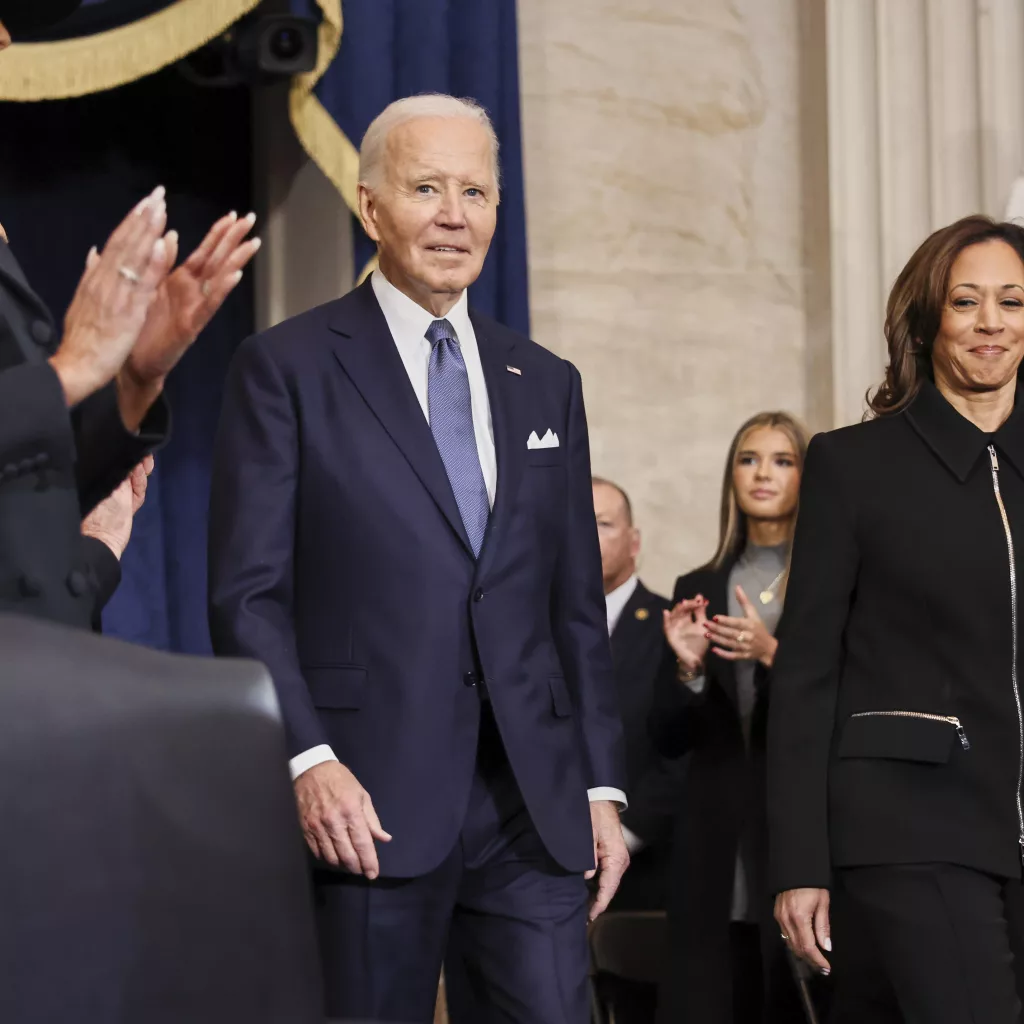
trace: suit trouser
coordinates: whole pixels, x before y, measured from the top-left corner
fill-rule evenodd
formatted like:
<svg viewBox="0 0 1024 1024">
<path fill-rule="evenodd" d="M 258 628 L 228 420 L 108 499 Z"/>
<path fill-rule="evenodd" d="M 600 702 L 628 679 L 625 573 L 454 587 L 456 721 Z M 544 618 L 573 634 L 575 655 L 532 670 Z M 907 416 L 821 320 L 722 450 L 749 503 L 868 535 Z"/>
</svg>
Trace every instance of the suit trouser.
<svg viewBox="0 0 1024 1024">
<path fill-rule="evenodd" d="M 586 940 L 588 897 L 583 875 L 566 873 L 548 855 L 531 821 L 504 752 L 489 705 L 483 704 L 476 770 L 466 818 L 457 846 L 439 867 L 425 876 L 409 879 L 380 878 L 372 882 L 338 872 L 316 871 L 315 899 L 329 1017 L 420 1024 L 432 1022 L 442 960 L 453 960 L 448 1006 L 453 1024 L 587 1024 L 589 1017 L 587 985 L 588 959 Z"/>
<path fill-rule="evenodd" d="M 836 874 L 835 911 L 833 922 L 835 980 L 838 987 L 832 1021 L 848 1024 L 870 1021 L 879 1024 L 1021 1024 L 1008 916 L 1009 885 L 1020 885 L 972 869 L 946 864 L 841 868 Z"/>
</svg>

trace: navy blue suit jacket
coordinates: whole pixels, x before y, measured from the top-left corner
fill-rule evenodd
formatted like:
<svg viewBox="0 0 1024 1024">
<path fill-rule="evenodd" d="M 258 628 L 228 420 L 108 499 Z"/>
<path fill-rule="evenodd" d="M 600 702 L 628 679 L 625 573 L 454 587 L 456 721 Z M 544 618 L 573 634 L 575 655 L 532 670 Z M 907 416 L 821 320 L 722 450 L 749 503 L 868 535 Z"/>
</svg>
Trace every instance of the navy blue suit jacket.
<svg viewBox="0 0 1024 1024">
<path fill-rule="evenodd" d="M 491 406 L 498 470 L 495 505 L 479 561 L 472 553 L 442 460 L 369 282 L 343 297 L 244 341 L 229 374 L 214 466 L 210 532 L 211 631 L 217 653 L 256 657 L 270 667 L 282 705 L 291 756 L 327 742 L 367 789 L 392 842 L 379 847 L 382 875 L 407 878 L 431 871 L 452 851 L 464 820 L 475 763 L 482 688 L 489 695 L 509 759 L 536 828 L 551 855 L 568 871 L 594 866 L 587 788 L 625 785 L 591 488 L 588 438 L 580 376 L 573 366 L 488 318 L 472 313 Z M 527 450 L 527 438 L 556 431 L 560 447 Z"/>
</svg>

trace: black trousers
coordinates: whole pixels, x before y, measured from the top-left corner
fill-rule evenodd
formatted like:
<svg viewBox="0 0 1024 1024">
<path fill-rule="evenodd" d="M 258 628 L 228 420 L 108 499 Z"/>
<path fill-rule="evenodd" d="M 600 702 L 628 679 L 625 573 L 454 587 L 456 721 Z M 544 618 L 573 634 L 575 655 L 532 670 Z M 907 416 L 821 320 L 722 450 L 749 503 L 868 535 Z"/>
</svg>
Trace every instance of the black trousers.
<svg viewBox="0 0 1024 1024">
<path fill-rule="evenodd" d="M 831 1024 L 1020 1024 L 1021 1013 L 1011 941 L 1011 906 L 1019 897 L 1020 881 L 1008 882 L 971 869 L 947 864 L 849 868 L 837 870 L 833 909 L 834 976 L 837 987 Z"/>
</svg>

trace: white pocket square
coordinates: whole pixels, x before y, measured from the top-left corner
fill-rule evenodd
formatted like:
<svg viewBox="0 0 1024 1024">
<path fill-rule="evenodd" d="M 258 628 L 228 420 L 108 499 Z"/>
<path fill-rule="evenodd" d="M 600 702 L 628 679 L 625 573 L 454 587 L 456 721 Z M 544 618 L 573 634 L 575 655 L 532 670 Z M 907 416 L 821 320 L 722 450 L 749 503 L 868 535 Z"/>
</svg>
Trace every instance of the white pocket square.
<svg viewBox="0 0 1024 1024">
<path fill-rule="evenodd" d="M 555 448 L 559 447 L 559 440 L 557 434 L 548 429 L 544 436 L 539 438 L 536 431 L 531 432 L 527 442 L 527 446 L 528 450 Z"/>
</svg>

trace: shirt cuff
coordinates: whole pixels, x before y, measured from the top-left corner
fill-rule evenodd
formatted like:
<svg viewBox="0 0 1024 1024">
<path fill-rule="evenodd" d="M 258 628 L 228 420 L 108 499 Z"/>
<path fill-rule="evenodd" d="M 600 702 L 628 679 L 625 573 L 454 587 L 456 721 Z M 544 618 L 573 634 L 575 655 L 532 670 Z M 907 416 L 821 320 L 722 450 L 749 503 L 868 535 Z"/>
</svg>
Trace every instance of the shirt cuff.
<svg viewBox="0 0 1024 1024">
<path fill-rule="evenodd" d="M 707 684 L 706 676 L 700 675 L 691 680 L 686 681 L 685 684 L 694 694 L 702 694 Z"/>
<path fill-rule="evenodd" d="M 625 793 L 619 789 L 612 787 L 597 787 L 588 790 L 588 798 L 590 802 L 594 802 L 607 800 L 617 803 L 621 812 L 627 809 L 628 803 Z"/>
<path fill-rule="evenodd" d="M 621 824 L 622 835 L 628 851 L 631 856 L 636 854 L 646 846 L 645 841 L 626 826 Z"/>
<path fill-rule="evenodd" d="M 338 761 L 337 757 L 330 746 L 326 744 L 322 744 L 313 747 L 292 758 L 289 763 L 292 781 L 296 780 L 303 773 L 316 765 L 330 761 Z"/>
</svg>

